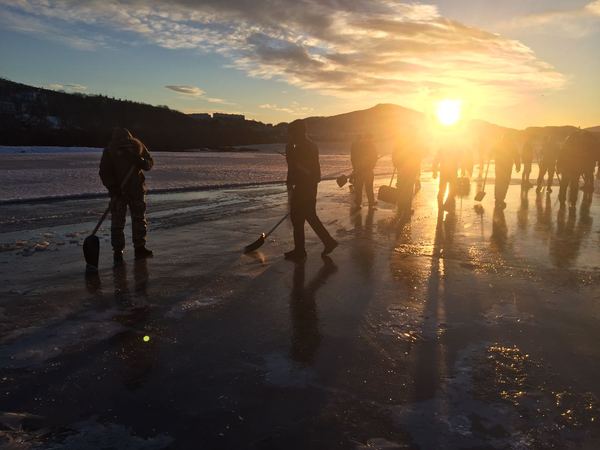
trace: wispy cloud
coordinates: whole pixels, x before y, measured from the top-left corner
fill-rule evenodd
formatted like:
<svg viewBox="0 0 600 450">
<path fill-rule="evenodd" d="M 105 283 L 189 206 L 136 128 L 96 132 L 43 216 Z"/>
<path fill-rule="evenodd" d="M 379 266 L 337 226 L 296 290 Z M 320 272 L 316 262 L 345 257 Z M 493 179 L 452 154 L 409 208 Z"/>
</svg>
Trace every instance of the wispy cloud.
<svg viewBox="0 0 600 450">
<path fill-rule="evenodd" d="M 232 105 L 236 104 L 221 98 L 210 97 L 206 96 L 206 92 L 202 89 L 196 86 L 186 85 L 166 85 L 165 88 L 186 96 L 196 98 L 209 103 L 225 105 Z"/>
<path fill-rule="evenodd" d="M 313 113 L 314 109 L 310 107 L 302 106 L 296 102 L 292 102 L 291 106 L 282 106 L 275 104 L 267 103 L 259 105 L 259 108 L 274 111 L 281 112 L 297 117 L 305 117 L 310 114 Z"/>
<path fill-rule="evenodd" d="M 530 32 L 532 31 L 556 34 L 561 33 L 573 37 L 578 38 L 586 36 L 592 33 L 600 33 L 600 0 L 595 0 L 580 7 L 557 10 L 550 10 L 540 13 L 532 14 L 518 17 L 500 25 L 500 29 L 507 30 L 524 29 Z"/>
<path fill-rule="evenodd" d="M 183 94 L 197 97 L 205 95 L 205 91 L 196 86 L 182 85 L 168 85 L 164 87 L 168 89 Z"/>
<path fill-rule="evenodd" d="M 83 85 L 74 83 L 70 84 L 52 83 L 45 86 L 47 88 L 52 90 L 70 92 L 79 92 L 79 93 L 87 91 L 87 87 Z"/>
<path fill-rule="evenodd" d="M 415 95 L 437 96 L 464 91 L 490 101 L 514 101 L 524 94 L 557 89 L 564 86 L 566 79 L 550 65 L 538 59 L 531 49 L 519 42 L 445 18 L 434 5 L 388 0 L 357 1 L 353 0 L 271 0 L 267 2 L 239 0 L 177 0 L 168 4 L 156 1 L 128 0 L 107 0 L 100 2 L 81 2 L 73 0 L 0 0 L 0 5 L 39 20 L 106 29 L 106 35 L 119 31 L 169 49 L 193 49 L 220 54 L 230 61 L 230 65 L 255 77 L 283 80 L 289 84 L 337 96 L 387 97 L 392 98 Z M 587 6 L 590 11 L 596 11 L 596 1 Z"/>
</svg>

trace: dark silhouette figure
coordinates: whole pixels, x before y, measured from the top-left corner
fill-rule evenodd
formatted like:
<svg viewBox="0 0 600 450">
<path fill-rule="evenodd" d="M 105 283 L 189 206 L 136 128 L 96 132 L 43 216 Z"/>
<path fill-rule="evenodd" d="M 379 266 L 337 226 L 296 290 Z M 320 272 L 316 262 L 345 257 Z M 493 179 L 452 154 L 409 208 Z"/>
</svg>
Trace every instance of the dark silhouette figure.
<svg viewBox="0 0 600 450">
<path fill-rule="evenodd" d="M 437 178 L 439 173 L 439 189 L 437 198 L 438 202 L 438 208 L 443 209 L 450 210 L 454 209 L 457 189 L 457 173 L 459 165 L 460 153 L 458 149 L 455 145 L 449 144 L 443 148 L 439 149 L 436 154 L 433 161 L 433 179 Z M 445 196 L 446 199 L 444 203 Z"/>
<path fill-rule="evenodd" d="M 421 161 L 423 154 L 422 145 L 416 136 L 411 136 L 399 140 L 394 148 L 392 156 L 392 160 L 397 172 L 397 188 L 398 192 L 397 209 L 398 219 L 401 221 L 409 220 L 412 213 L 412 203 L 415 192 L 420 188 L 420 180 Z"/>
<path fill-rule="evenodd" d="M 304 224 L 306 220 L 324 244 L 323 256 L 329 254 L 337 247 L 338 243 L 327 231 L 318 217 L 316 211 L 317 188 L 321 178 L 318 146 L 307 138 L 304 121 L 298 120 L 291 123 L 288 128 L 289 140 L 286 156 L 288 166 L 287 185 L 290 192 L 290 215 L 293 226 L 294 244 L 294 249 L 285 253 L 285 258 L 294 261 L 303 261 L 306 257 Z"/>
<path fill-rule="evenodd" d="M 553 183 L 553 179 L 556 168 L 556 164 L 558 156 L 558 146 L 555 140 L 550 136 L 546 136 L 540 152 L 539 169 L 539 175 L 538 175 L 536 192 L 539 193 L 542 191 L 544 180 L 544 175 L 548 175 L 546 192 L 551 193 L 552 191 L 551 187 Z"/>
<path fill-rule="evenodd" d="M 511 138 L 505 133 L 494 148 L 495 168 L 495 209 L 505 209 L 506 205 L 505 200 L 509 185 L 511 180 L 512 168 L 514 164 L 518 173 L 520 170 L 520 160 L 518 150 Z"/>
<path fill-rule="evenodd" d="M 147 230 L 145 192 L 146 192 L 144 171 L 150 170 L 153 166 L 153 159 L 144 144 L 139 140 L 133 137 L 126 128 L 115 128 L 110 142 L 103 152 L 100 164 L 99 174 L 103 184 L 108 190 L 111 197 L 111 239 L 114 255 L 114 261 L 116 265 L 123 263 L 123 252 L 125 245 L 124 229 L 126 218 L 127 206 L 130 210 L 132 225 L 132 238 L 135 250 L 136 259 L 151 257 L 153 253 L 146 248 L 146 236 Z M 121 190 L 121 185 L 133 166 L 133 172 Z"/>
<path fill-rule="evenodd" d="M 592 137 L 585 130 L 577 130 L 568 137 L 559 152 L 557 164 L 557 171 L 561 174 L 559 196 L 560 205 L 564 205 L 567 200 L 567 190 L 569 208 L 575 210 L 577 201 L 579 188 L 579 180 L 580 176 L 586 173 L 588 178 L 588 192 L 593 192 L 593 174 L 595 163 L 594 147 L 595 143 Z"/>
<path fill-rule="evenodd" d="M 534 142 L 533 138 L 527 138 L 524 143 L 521 152 L 521 159 L 523 166 L 522 181 L 521 185 L 523 189 L 529 189 L 533 186 L 530 181 L 530 177 L 532 166 L 534 151 Z"/>
<path fill-rule="evenodd" d="M 315 277 L 309 284 L 305 286 L 305 261 L 301 262 L 295 265 L 290 305 L 292 328 L 292 339 L 290 351 L 291 359 L 306 365 L 312 364 L 322 338 L 319 328 L 317 306 L 315 298 L 319 288 L 324 285 L 329 277 L 338 270 L 330 257 L 323 257 L 324 264 Z"/>
<path fill-rule="evenodd" d="M 351 159 L 353 170 L 353 192 L 355 197 L 354 202 L 354 206 L 359 209 L 362 205 L 363 187 L 368 200 L 369 208 L 375 207 L 376 203 L 373 190 L 374 172 L 378 157 L 377 153 L 377 149 L 370 134 L 366 134 L 358 138 L 351 146 Z"/>
</svg>

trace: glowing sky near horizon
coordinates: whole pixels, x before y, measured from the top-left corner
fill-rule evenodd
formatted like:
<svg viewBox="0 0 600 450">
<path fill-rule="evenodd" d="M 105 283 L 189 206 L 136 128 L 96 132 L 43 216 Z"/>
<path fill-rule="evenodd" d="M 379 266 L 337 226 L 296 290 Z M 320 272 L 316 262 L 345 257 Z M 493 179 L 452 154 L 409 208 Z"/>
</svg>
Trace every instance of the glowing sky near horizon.
<svg viewBox="0 0 600 450">
<path fill-rule="evenodd" d="M 443 98 L 461 99 L 463 115 L 521 128 L 532 125 L 600 125 L 600 89 L 597 82 L 600 71 L 600 1 L 510 0 L 500 3 L 460 0 L 417 2 L 386 0 L 355 1 L 279 0 L 181 0 L 170 2 L 131 0 L 78 1 L 72 0 L 0 0 L 0 76 L 16 81 L 75 92 L 98 93 L 166 106 L 186 112 L 237 112 L 262 121 L 277 122 L 313 115 L 328 115 L 370 107 L 377 103 L 394 103 L 430 113 Z"/>
</svg>

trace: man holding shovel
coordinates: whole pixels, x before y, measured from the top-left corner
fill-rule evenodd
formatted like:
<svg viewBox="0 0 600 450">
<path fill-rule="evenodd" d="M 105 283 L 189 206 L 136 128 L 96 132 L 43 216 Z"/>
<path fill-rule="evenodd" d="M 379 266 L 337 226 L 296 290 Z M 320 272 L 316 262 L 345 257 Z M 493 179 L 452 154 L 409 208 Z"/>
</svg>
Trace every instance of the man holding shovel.
<svg viewBox="0 0 600 450">
<path fill-rule="evenodd" d="M 337 241 L 329 234 L 316 214 L 316 208 L 317 186 L 321 179 L 318 146 L 306 137 L 305 123 L 301 120 L 297 120 L 289 124 L 288 128 L 289 142 L 286 156 L 288 167 L 287 185 L 290 192 L 290 215 L 293 226 L 294 249 L 285 253 L 285 258 L 296 262 L 300 262 L 306 259 L 304 224 L 308 222 L 325 246 L 322 255 L 326 255 L 332 252 L 338 245 Z"/>
<path fill-rule="evenodd" d="M 132 225 L 132 238 L 135 250 L 135 259 L 151 258 L 153 254 L 146 246 L 147 221 L 145 215 L 146 210 L 145 195 L 146 191 L 144 171 L 150 170 L 153 166 L 153 159 L 146 147 L 141 141 L 133 137 L 126 128 L 115 128 L 110 142 L 103 152 L 100 164 L 99 174 L 103 184 L 108 190 L 111 197 L 111 239 L 114 255 L 114 265 L 120 265 L 123 261 L 123 252 L 125 245 L 124 229 L 126 218 L 127 206 L 130 210 Z"/>
</svg>

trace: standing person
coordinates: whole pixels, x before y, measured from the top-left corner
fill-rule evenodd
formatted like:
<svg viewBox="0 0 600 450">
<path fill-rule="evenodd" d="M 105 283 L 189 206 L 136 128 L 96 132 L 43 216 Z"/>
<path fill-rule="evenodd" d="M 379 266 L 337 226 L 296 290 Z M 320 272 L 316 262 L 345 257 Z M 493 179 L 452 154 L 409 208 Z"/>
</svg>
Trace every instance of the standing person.
<svg viewBox="0 0 600 450">
<path fill-rule="evenodd" d="M 126 128 L 115 128 L 110 142 L 103 152 L 101 159 L 99 174 L 103 184 L 108 190 L 111 197 L 111 239 L 115 265 L 122 265 L 125 243 L 124 228 L 126 220 L 127 206 L 130 210 L 132 225 L 132 238 L 134 246 L 136 259 L 148 258 L 153 256 L 153 252 L 146 248 L 147 223 L 145 215 L 146 211 L 145 195 L 146 191 L 144 171 L 148 171 L 153 167 L 154 161 L 145 145 L 138 139 L 134 138 Z M 133 166 L 133 172 L 121 189 L 121 185 Z"/>
<path fill-rule="evenodd" d="M 534 149 L 534 141 L 533 137 L 530 137 L 525 140 L 521 152 L 521 160 L 523 164 L 522 183 L 522 188 L 527 189 L 531 188 L 533 186 L 530 182 L 530 176 L 532 165 Z"/>
<path fill-rule="evenodd" d="M 592 178 L 595 163 L 592 156 L 593 152 L 593 141 L 588 133 L 583 130 L 577 130 L 570 134 L 567 138 L 560 150 L 557 162 L 557 172 L 561 174 L 559 196 L 559 201 L 562 208 L 567 200 L 567 189 L 569 192 L 569 209 L 573 211 L 576 207 L 579 188 L 579 177 L 585 173 L 592 172 Z"/>
<path fill-rule="evenodd" d="M 412 202 L 414 195 L 420 188 L 420 175 L 422 151 L 420 143 L 415 141 L 415 135 L 398 140 L 392 154 L 392 160 L 397 173 L 397 187 L 398 191 L 397 210 L 398 216 L 400 220 L 405 220 L 409 218 L 412 212 Z"/>
<path fill-rule="evenodd" d="M 374 208 L 376 204 L 373 191 L 374 169 L 378 158 L 376 146 L 374 144 L 370 132 L 358 138 L 351 146 L 351 159 L 354 177 L 354 207 L 358 209 L 362 207 L 363 186 L 368 200 L 369 208 Z"/>
<path fill-rule="evenodd" d="M 515 165 L 517 173 L 520 171 L 521 165 L 518 150 L 510 136 L 506 132 L 494 148 L 495 172 L 495 207 L 501 210 L 506 208 L 505 200 L 511 178 L 513 164 Z"/>
<path fill-rule="evenodd" d="M 539 175 L 538 175 L 536 192 L 540 193 L 542 189 L 544 181 L 544 176 L 548 173 L 547 186 L 546 190 L 548 194 L 552 192 L 551 187 L 553 183 L 554 174 L 556 169 L 556 165 L 558 156 L 558 146 L 555 140 L 549 135 L 547 135 L 544 140 L 541 150 L 539 166 Z"/>
<path fill-rule="evenodd" d="M 337 241 L 329 234 L 316 214 L 316 204 L 317 188 L 321 178 L 319 159 L 319 151 L 317 145 L 308 139 L 304 121 L 296 120 L 288 126 L 289 143 L 286 158 L 288 166 L 287 185 L 290 190 L 290 214 L 293 227 L 294 249 L 285 253 L 285 258 L 291 260 L 299 262 L 306 258 L 304 224 L 306 220 L 324 244 L 323 256 L 331 253 L 338 245 Z"/>
<path fill-rule="evenodd" d="M 448 142 L 442 148 L 438 148 L 433 163 L 433 178 L 436 179 L 439 172 L 439 189 L 437 198 L 438 202 L 438 208 L 443 208 L 448 211 L 454 209 L 457 184 L 457 175 L 459 163 L 460 152 L 456 143 Z M 446 202 L 443 201 L 446 196 Z"/>
</svg>

